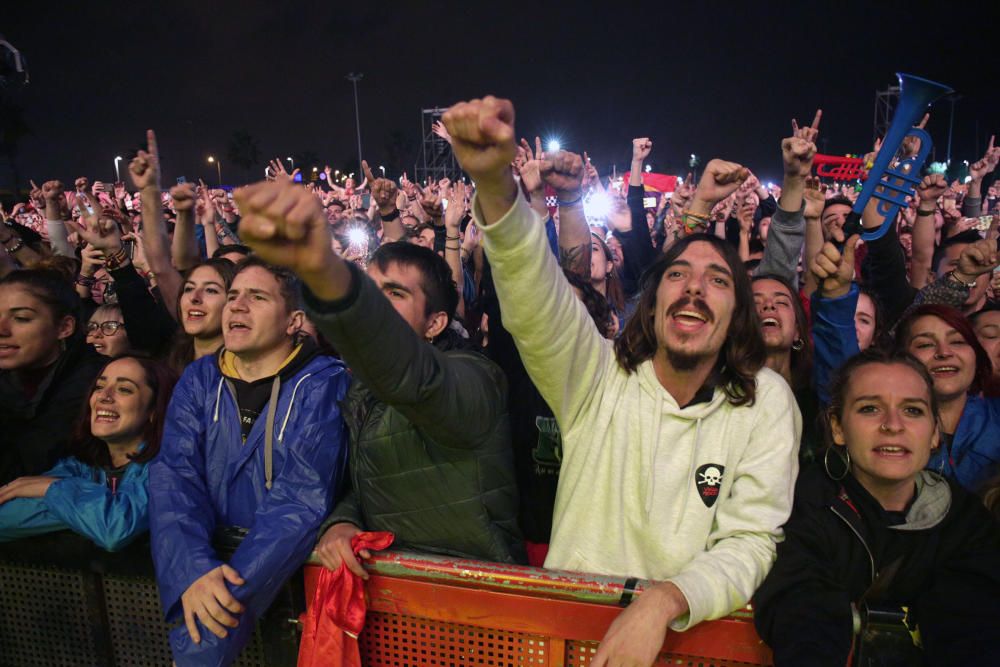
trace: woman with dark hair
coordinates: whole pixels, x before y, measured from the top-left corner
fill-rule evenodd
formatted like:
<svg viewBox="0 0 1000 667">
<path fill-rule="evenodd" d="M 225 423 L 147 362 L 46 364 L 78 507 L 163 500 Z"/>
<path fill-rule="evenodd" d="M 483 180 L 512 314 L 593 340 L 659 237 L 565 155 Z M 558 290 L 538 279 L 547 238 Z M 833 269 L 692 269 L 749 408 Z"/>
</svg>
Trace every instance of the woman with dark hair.
<svg viewBox="0 0 1000 667">
<path fill-rule="evenodd" d="M 761 331 L 767 351 L 767 366 L 782 376 L 792 389 L 803 420 L 803 432 L 799 452 L 800 463 L 813 460 L 821 448 L 822 440 L 819 419 L 820 408 L 812 382 L 812 349 L 808 318 L 796 290 L 786 278 L 770 274 L 753 277 L 751 281 L 752 289 Z"/>
<path fill-rule="evenodd" d="M 180 319 L 181 327 L 176 333 L 168 359 L 171 366 L 180 374 L 191 361 L 216 352 L 223 344 L 222 324 L 222 313 L 227 300 L 227 293 L 236 271 L 236 266 L 225 258 L 209 259 L 194 267 L 186 276 L 179 296 L 176 310 Z"/>
<path fill-rule="evenodd" d="M 979 343 L 969 322 L 959 310 L 944 305 L 922 305 L 910 312 L 898 325 L 896 335 L 896 349 L 909 352 L 923 363 L 933 379 L 935 397 L 941 407 L 941 448 L 931 457 L 928 467 L 961 484 L 967 491 L 979 492 L 984 481 L 997 472 L 1000 461 L 1000 398 L 985 397 L 981 394 L 991 381 L 992 365 L 986 352 Z"/>
<path fill-rule="evenodd" d="M 142 357 L 122 356 L 108 362 L 92 385 L 88 401 L 78 422 L 70 457 L 59 461 L 54 468 L 40 476 L 22 477 L 0 488 L 0 541 L 67 529 L 80 533 L 108 551 L 117 551 L 148 529 L 147 463 L 158 453 L 167 405 L 177 376 L 165 365 Z"/>
<path fill-rule="evenodd" d="M 883 612 L 880 630 L 899 638 L 889 664 L 982 665 L 984 657 L 1000 653 L 1000 529 L 976 498 L 925 466 L 940 439 L 936 385 L 922 364 L 908 355 L 869 350 L 846 362 L 832 387 L 829 413 L 829 444 L 824 463 L 804 469 L 797 483 L 793 513 L 784 528 L 784 541 L 778 544 L 775 564 L 754 597 L 754 622 L 761 637 L 774 650 L 774 665 L 845 665 L 858 632 L 864 628 L 872 610 Z M 853 645 L 855 657 L 871 658 L 866 645 Z"/>
<path fill-rule="evenodd" d="M 614 314 L 616 332 L 621 330 L 622 324 L 628 315 L 626 311 L 626 302 L 619 272 L 614 263 L 614 257 L 608 245 L 600 235 L 591 232 L 591 284 L 598 293 L 605 297 L 611 307 Z"/>
<path fill-rule="evenodd" d="M 73 421 L 86 397 L 87 389 L 105 359 L 96 353 L 84 340 L 79 298 L 70 282 L 57 272 L 50 270 L 21 270 L 10 273 L 0 283 L 0 485 L 24 475 L 35 475 L 50 468 L 65 454 Z"/>
</svg>

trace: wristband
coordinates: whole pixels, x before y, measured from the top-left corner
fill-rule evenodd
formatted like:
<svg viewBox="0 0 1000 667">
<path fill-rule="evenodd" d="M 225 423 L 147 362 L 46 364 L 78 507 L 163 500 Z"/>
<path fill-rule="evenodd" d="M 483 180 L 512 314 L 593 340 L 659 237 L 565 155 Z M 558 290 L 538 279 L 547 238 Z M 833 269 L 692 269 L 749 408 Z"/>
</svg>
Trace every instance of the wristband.
<svg viewBox="0 0 1000 667">
<path fill-rule="evenodd" d="M 452 240 L 456 241 L 460 241 L 462 237 L 458 236 L 449 236 L 445 236 L 446 241 L 452 241 Z"/>
<path fill-rule="evenodd" d="M 24 247 L 24 243 L 22 239 L 18 238 L 16 242 L 13 247 L 8 247 L 4 244 L 4 249 L 10 254 L 12 255 L 19 251 Z"/>
<path fill-rule="evenodd" d="M 711 222 L 709 217 L 694 213 L 688 210 L 685 210 L 682 215 L 682 222 L 684 226 L 685 235 L 695 233 L 699 226 L 709 227 Z"/>
<path fill-rule="evenodd" d="M 385 214 L 380 214 L 381 220 L 384 222 L 392 221 L 397 219 L 400 217 L 400 213 L 398 209 L 394 209 L 391 213 Z"/>
<path fill-rule="evenodd" d="M 129 259 L 128 255 L 124 247 L 122 247 L 117 252 L 110 254 L 105 253 L 105 268 L 108 270 L 114 270 L 122 267 Z"/>
<path fill-rule="evenodd" d="M 76 280 L 76 284 L 84 287 L 89 288 L 96 284 L 96 277 L 92 276 L 86 276 L 79 274 Z"/>
<path fill-rule="evenodd" d="M 956 275 L 954 269 L 947 274 L 947 275 L 950 280 L 966 288 L 971 289 L 975 288 L 977 283 L 975 279 L 970 283 L 968 283 L 958 279 Z"/>
<path fill-rule="evenodd" d="M 577 196 L 575 199 L 568 201 L 564 201 L 557 198 L 557 205 L 560 207 L 565 207 L 569 206 L 574 205 L 582 201 L 583 196 L 582 191 L 578 191 Z"/>
<path fill-rule="evenodd" d="M 936 212 L 936 208 L 929 211 L 918 208 L 916 213 L 920 216 L 934 216 Z"/>
</svg>

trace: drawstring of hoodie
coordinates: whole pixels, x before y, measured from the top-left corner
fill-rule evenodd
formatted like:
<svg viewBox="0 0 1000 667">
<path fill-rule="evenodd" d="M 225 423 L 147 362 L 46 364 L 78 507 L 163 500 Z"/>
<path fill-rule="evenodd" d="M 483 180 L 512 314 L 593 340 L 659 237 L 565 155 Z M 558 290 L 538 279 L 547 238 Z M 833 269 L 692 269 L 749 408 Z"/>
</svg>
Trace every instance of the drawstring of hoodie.
<svg viewBox="0 0 1000 667">
<path fill-rule="evenodd" d="M 653 439 L 648 467 L 647 484 L 645 507 L 646 517 L 649 518 L 653 505 L 653 499 L 655 491 L 655 483 L 657 467 L 655 465 L 660 445 L 660 436 L 663 408 L 663 399 L 661 394 L 657 393 L 656 398 Z"/>
<path fill-rule="evenodd" d="M 700 435 L 702 418 L 698 416 L 696 424 L 696 430 L 694 447 L 690 449 L 690 456 L 689 469 L 685 479 L 690 485 L 690 481 L 694 481 L 696 458 L 700 443 Z M 683 499 L 681 511 L 677 516 L 674 530 L 675 534 L 680 528 L 681 522 L 685 516 L 688 502 L 691 490 L 689 485 L 682 494 Z"/>
</svg>

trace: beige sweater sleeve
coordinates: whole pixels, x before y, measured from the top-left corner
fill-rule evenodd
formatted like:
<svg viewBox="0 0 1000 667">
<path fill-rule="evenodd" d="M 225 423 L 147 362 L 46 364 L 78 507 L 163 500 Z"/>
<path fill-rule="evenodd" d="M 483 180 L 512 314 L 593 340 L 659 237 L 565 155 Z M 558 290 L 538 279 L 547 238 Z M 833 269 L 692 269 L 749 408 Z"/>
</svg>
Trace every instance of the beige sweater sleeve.
<svg viewBox="0 0 1000 667">
<path fill-rule="evenodd" d="M 491 225 L 484 225 L 477 199 L 473 201 L 474 217 L 482 232 L 506 329 L 512 334 L 528 374 L 552 410 L 564 434 L 570 431 L 588 406 L 599 404 L 598 388 L 615 363 L 611 343 L 600 334 L 582 302 L 575 295 L 551 251 L 545 235 L 544 226 L 524 198 L 519 196 L 512 208 L 498 221 Z"/>
</svg>

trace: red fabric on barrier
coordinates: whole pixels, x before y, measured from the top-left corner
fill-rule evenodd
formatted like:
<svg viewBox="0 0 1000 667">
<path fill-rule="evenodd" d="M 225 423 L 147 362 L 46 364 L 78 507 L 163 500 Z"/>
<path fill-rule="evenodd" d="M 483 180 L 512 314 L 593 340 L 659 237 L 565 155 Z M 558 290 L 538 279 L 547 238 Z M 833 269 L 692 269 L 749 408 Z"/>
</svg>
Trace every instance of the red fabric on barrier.
<svg viewBox="0 0 1000 667">
<path fill-rule="evenodd" d="M 338 570 L 321 569 L 313 597 L 305 612 L 300 618 L 303 630 L 297 667 L 361 667 L 357 638 L 364 626 L 366 607 L 363 581 L 342 563 Z M 380 550 L 388 548 L 394 540 L 394 534 L 387 532 L 363 532 L 353 536 L 351 544 L 353 552 L 357 554 L 362 550 Z"/>
</svg>

